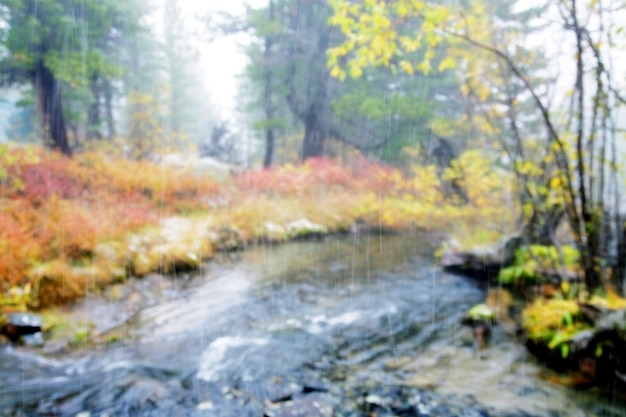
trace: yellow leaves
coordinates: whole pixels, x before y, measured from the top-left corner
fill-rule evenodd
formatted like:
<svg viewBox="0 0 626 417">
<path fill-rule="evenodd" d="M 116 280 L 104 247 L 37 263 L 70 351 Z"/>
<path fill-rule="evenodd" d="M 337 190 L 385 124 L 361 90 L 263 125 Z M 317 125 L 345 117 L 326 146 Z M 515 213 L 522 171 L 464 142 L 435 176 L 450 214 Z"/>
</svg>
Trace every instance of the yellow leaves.
<svg viewBox="0 0 626 417">
<path fill-rule="evenodd" d="M 527 160 L 523 161 L 519 161 L 516 165 L 516 169 L 519 174 L 526 175 L 536 174 L 539 170 L 540 171 L 538 167 L 531 161 Z"/>
<path fill-rule="evenodd" d="M 346 72 L 340 67 L 336 65 L 333 67 L 332 68 L 330 73 L 331 77 L 332 77 L 340 79 L 342 81 L 344 80 L 346 76 Z"/>
<path fill-rule="evenodd" d="M 550 188 L 553 189 L 559 189 L 563 186 L 563 182 L 561 178 L 559 177 L 555 177 L 550 180 Z"/>
<path fill-rule="evenodd" d="M 402 152 L 407 156 L 412 159 L 417 159 L 420 153 L 420 148 L 417 146 L 405 146 L 407 147 L 403 147 Z"/>
<path fill-rule="evenodd" d="M 480 101 L 484 102 L 485 101 L 489 98 L 490 94 L 490 87 L 487 83 L 479 82 L 475 82 L 473 86 L 473 91 L 474 93 Z"/>
<path fill-rule="evenodd" d="M 359 78 L 362 74 L 363 72 L 361 67 L 357 65 L 351 65 L 350 68 L 349 73 L 352 78 Z"/>
<path fill-rule="evenodd" d="M 395 11 L 398 17 L 403 18 L 407 17 L 409 13 L 409 9 L 405 3 L 401 2 L 397 2 L 395 5 Z"/>
<path fill-rule="evenodd" d="M 414 73 L 414 69 L 413 65 L 409 62 L 405 60 L 401 60 L 403 61 L 400 61 L 399 65 L 402 70 L 408 74 L 412 75 Z"/>
<path fill-rule="evenodd" d="M 424 9 L 424 19 L 434 25 L 432 26 L 437 26 L 445 24 L 450 17 L 453 10 L 448 6 L 439 5 L 437 6 L 433 5 Z"/>
<path fill-rule="evenodd" d="M 412 53 L 418 50 L 421 46 L 421 41 L 419 37 L 399 36 L 398 42 L 403 51 L 407 53 Z"/>
<path fill-rule="evenodd" d="M 393 59 L 405 53 L 413 53 L 426 45 L 425 57 L 417 66 L 406 60 L 402 60 L 398 65 L 403 72 L 412 74 L 416 69 L 426 74 L 432 71 L 433 48 L 437 47 L 443 40 L 441 34 L 437 32 L 437 27 L 445 22 L 451 14 L 449 8 L 435 5 L 427 5 L 423 1 L 403 0 L 389 3 L 382 0 L 367 0 L 360 3 L 344 0 L 331 0 L 334 14 L 328 21 L 330 25 L 340 27 L 347 40 L 342 44 L 328 50 L 328 66 L 333 77 L 342 79 L 345 75 L 340 67 L 339 58 L 349 56 L 346 64 L 349 68 L 347 72 L 354 77 L 360 76 L 364 67 L 369 65 L 378 66 L 389 66 Z M 414 35 L 400 35 L 397 25 L 414 18 L 420 18 L 422 26 Z M 454 68 L 454 61 L 449 59 L 444 61 L 439 66 L 441 71 Z"/>
<path fill-rule="evenodd" d="M 427 60 L 425 59 L 417 65 L 417 69 L 426 75 L 429 74 L 432 68 L 430 64 L 430 60 Z"/>
<path fill-rule="evenodd" d="M 440 63 L 438 67 L 438 71 L 442 72 L 446 70 L 449 70 L 454 69 L 456 65 L 455 60 L 450 56 L 446 56 Z"/>
</svg>

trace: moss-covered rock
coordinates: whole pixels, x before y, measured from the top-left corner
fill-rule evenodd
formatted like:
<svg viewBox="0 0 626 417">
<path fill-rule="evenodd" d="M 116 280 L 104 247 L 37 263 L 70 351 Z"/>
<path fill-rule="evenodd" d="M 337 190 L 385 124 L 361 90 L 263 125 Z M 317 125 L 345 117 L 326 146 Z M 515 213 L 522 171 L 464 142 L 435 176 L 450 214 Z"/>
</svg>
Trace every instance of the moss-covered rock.
<svg viewBox="0 0 626 417">
<path fill-rule="evenodd" d="M 499 281 L 503 284 L 507 285 L 524 286 L 547 282 L 552 280 L 559 281 L 563 279 L 567 281 L 577 281 L 582 273 L 580 266 L 580 254 L 578 250 L 568 245 L 564 245 L 560 247 L 537 245 L 530 245 L 521 247 L 515 251 L 514 261 L 512 265 L 501 270 L 499 274 Z"/>
<path fill-rule="evenodd" d="M 288 223 L 286 226 L 287 235 L 291 238 L 294 239 L 312 237 L 320 237 L 328 234 L 328 229 L 324 225 L 316 224 L 305 218 Z"/>
<path fill-rule="evenodd" d="M 570 371 L 571 384 L 613 384 L 620 381 L 620 375 L 626 375 L 626 300 L 613 296 L 613 300 L 606 299 L 601 302 L 597 297 L 592 303 L 558 299 L 537 300 L 523 312 L 523 326 L 529 351 L 558 371 Z M 612 310 L 607 305 L 617 307 Z"/>
<path fill-rule="evenodd" d="M 217 251 L 230 252 L 240 250 L 245 247 L 245 241 L 240 230 L 234 226 L 224 225 L 210 233 L 210 242 Z"/>
<path fill-rule="evenodd" d="M 133 275 L 141 277 L 153 272 L 170 273 L 175 271 L 190 270 L 198 268 L 204 260 L 211 258 L 213 254 L 213 245 L 206 225 L 199 220 L 177 218 L 163 219 L 160 229 L 147 229 L 128 238 L 128 258 Z"/>
<path fill-rule="evenodd" d="M 282 243 L 288 239 L 288 234 L 286 229 L 282 226 L 272 222 L 267 222 L 256 231 L 256 235 L 261 242 L 272 243 Z"/>
</svg>

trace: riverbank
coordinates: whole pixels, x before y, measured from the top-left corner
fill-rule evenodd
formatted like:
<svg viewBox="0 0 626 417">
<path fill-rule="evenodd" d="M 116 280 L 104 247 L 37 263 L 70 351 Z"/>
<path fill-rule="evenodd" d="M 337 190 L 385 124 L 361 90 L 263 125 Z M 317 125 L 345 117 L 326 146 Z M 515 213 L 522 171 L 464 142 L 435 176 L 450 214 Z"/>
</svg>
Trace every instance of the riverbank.
<svg viewBox="0 0 626 417">
<path fill-rule="evenodd" d="M 341 163 L 327 159 L 312 159 L 301 165 L 287 165 L 270 170 L 247 171 L 217 182 L 209 172 L 198 171 L 197 167 L 175 167 L 150 162 L 116 159 L 95 153 L 79 154 L 72 159 L 35 147 L 19 147 L 4 144 L 0 149 L 2 187 L 0 197 L 0 278 L 1 309 L 5 313 L 26 308 L 39 309 L 70 303 L 92 292 L 99 292 L 132 276 L 141 277 L 153 272 L 170 273 L 194 269 L 221 251 L 233 251 L 254 243 L 278 243 L 307 236 L 346 232 L 352 228 L 396 231 L 413 228 L 430 231 L 455 231 L 473 242 L 488 241 L 508 227 L 515 216 L 499 216 L 510 192 L 501 180 L 496 181 L 488 171 L 473 172 L 475 189 L 468 185 L 469 201 L 463 205 L 455 204 L 431 166 L 415 166 L 408 175 L 392 168 L 371 163 L 357 156 Z M 484 218 L 489 218 L 489 226 L 484 228 Z"/>
</svg>

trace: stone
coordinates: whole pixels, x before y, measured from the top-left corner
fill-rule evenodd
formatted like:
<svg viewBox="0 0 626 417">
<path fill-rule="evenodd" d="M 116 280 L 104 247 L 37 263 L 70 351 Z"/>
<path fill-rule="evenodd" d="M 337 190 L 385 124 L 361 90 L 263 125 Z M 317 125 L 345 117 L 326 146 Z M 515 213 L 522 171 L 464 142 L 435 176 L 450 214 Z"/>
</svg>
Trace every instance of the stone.
<svg viewBox="0 0 626 417">
<path fill-rule="evenodd" d="M 41 318 L 39 316 L 29 313 L 14 313 L 8 315 L 6 323 L 2 329 L 2 334 L 6 335 L 12 342 L 17 342 L 22 336 L 35 334 L 41 332 L 42 322 Z"/>
<path fill-rule="evenodd" d="M 19 340 L 20 343 L 26 346 L 33 347 L 40 347 L 44 346 L 44 339 L 42 331 L 30 334 L 22 335 Z"/>
<path fill-rule="evenodd" d="M 510 265 L 513 261 L 516 249 L 521 245 L 522 242 L 520 234 L 512 234 L 504 237 L 492 246 L 481 246 L 466 250 L 463 250 L 458 243 L 453 240 L 449 241 L 441 257 L 440 263 L 444 270 L 451 272 L 478 278 L 488 278 L 497 275 L 500 269 Z"/>
<path fill-rule="evenodd" d="M 267 408 L 264 414 L 269 417 L 330 417 L 334 415 L 333 408 L 325 399 L 323 394 L 311 394 L 288 401 L 281 402 Z"/>
<path fill-rule="evenodd" d="M 325 226 L 318 224 L 312 222 L 307 219 L 301 219 L 289 223 L 286 226 L 287 233 L 289 237 L 294 238 L 320 237 L 328 233 L 328 230 Z"/>
<path fill-rule="evenodd" d="M 245 244 L 244 240 L 241 235 L 241 232 L 235 227 L 225 225 L 221 227 L 215 232 L 210 234 L 210 238 L 213 245 L 218 251 L 229 252 L 240 250 L 244 248 Z"/>
<path fill-rule="evenodd" d="M 205 401 L 198 404 L 197 403 L 196 409 L 199 411 L 213 410 L 215 408 L 214 404 L 210 401 Z"/>
<path fill-rule="evenodd" d="M 265 242 L 272 243 L 277 243 L 284 242 L 287 238 L 287 232 L 285 228 L 277 224 L 270 222 L 266 222 L 263 226 L 258 232 L 261 240 Z"/>
</svg>

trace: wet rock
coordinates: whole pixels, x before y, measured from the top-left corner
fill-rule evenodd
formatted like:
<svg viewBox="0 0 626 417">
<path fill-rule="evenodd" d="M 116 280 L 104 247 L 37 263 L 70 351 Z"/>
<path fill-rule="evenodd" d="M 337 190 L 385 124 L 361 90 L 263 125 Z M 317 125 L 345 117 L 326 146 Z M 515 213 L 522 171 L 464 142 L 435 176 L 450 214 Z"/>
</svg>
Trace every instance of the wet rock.
<svg viewBox="0 0 626 417">
<path fill-rule="evenodd" d="M 505 236 L 492 246 L 482 246 L 467 250 L 463 250 L 457 242 L 453 240 L 448 242 L 447 246 L 442 255 L 440 263 L 445 271 L 471 276 L 477 278 L 488 278 L 497 275 L 500 269 L 510 265 L 514 258 L 515 251 L 522 243 L 521 237 L 518 233 L 510 236 Z"/>
<path fill-rule="evenodd" d="M 289 401 L 297 395 L 303 393 L 303 386 L 287 377 L 272 377 L 262 383 L 259 389 L 260 391 L 260 399 L 264 402 L 276 403 L 281 402 Z"/>
<path fill-rule="evenodd" d="M 418 417 L 436 416 L 441 417 L 455 416 L 474 417 L 486 417 L 490 415 L 483 407 L 470 397 L 442 397 L 429 390 L 391 385 L 377 387 L 364 394 L 360 403 L 360 415 L 374 415 L 378 417 L 389 416 Z"/>
<path fill-rule="evenodd" d="M 37 332 L 32 334 L 27 334 L 20 337 L 19 342 L 24 345 L 26 346 L 33 347 L 40 347 L 44 346 L 44 340 L 43 333 L 41 332 Z"/>
<path fill-rule="evenodd" d="M 243 249 L 245 246 L 245 241 L 242 236 L 240 231 L 236 227 L 228 226 L 222 226 L 216 231 L 210 234 L 211 242 L 217 251 L 228 252 L 237 251 Z"/>
<path fill-rule="evenodd" d="M 266 222 L 261 229 L 257 231 L 257 236 L 258 234 L 260 240 L 265 243 L 280 243 L 286 241 L 288 236 L 285 228 L 277 224 L 270 222 Z"/>
<path fill-rule="evenodd" d="M 69 346 L 68 340 L 64 339 L 56 339 L 48 342 L 44 344 L 43 350 L 43 354 L 48 355 L 54 355 L 63 354 L 68 352 Z"/>
<path fill-rule="evenodd" d="M 1 333 L 8 337 L 12 342 L 16 342 L 20 341 L 31 346 L 41 346 L 43 343 L 43 336 L 41 333 L 42 320 L 39 316 L 29 313 L 14 313 L 9 315 L 8 316 L 6 322 L 2 329 Z M 38 333 L 39 333 L 39 336 L 33 336 Z"/>
<path fill-rule="evenodd" d="M 324 393 L 329 391 L 330 390 L 326 387 L 320 384 L 310 383 L 308 383 L 302 387 L 302 393 L 306 394 L 313 393 Z"/>
<path fill-rule="evenodd" d="M 264 412 L 264 417 L 333 417 L 333 412 L 332 397 L 326 394 L 314 393 L 288 401 L 279 403 L 266 408 Z"/>
<path fill-rule="evenodd" d="M 216 407 L 215 406 L 212 401 L 205 401 L 198 404 L 197 403 L 196 409 L 199 411 L 203 411 L 212 410 Z"/>
<path fill-rule="evenodd" d="M 470 309 L 467 313 L 461 320 L 461 324 L 465 325 L 470 327 L 479 350 L 485 349 L 491 337 L 492 328 L 495 323 L 495 315 L 492 309 L 485 304 L 478 304 Z"/>
</svg>

